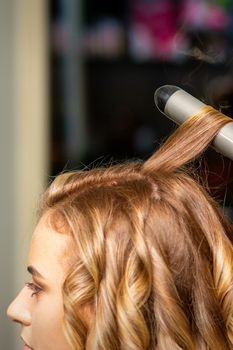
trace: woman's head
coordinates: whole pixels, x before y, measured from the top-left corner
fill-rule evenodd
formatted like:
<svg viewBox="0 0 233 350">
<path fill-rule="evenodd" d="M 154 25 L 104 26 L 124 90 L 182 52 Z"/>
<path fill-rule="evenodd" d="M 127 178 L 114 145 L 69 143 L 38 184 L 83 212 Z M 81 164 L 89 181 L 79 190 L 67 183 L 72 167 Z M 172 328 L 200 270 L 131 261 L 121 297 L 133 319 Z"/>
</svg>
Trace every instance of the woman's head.
<svg viewBox="0 0 233 350">
<path fill-rule="evenodd" d="M 52 283 L 57 293 L 49 296 L 59 302 L 49 306 L 55 321 L 48 322 L 47 328 L 54 324 L 55 333 L 60 334 L 59 343 L 51 342 L 48 333 L 48 344 L 41 345 L 38 337 L 43 317 L 38 321 L 40 306 L 46 307 L 46 291 L 41 292 L 30 307 L 31 324 L 23 324 L 23 332 L 30 340 L 34 350 L 94 349 L 98 350 L 125 349 L 139 350 L 192 349 L 231 349 L 233 345 L 233 270 L 233 252 L 230 238 L 231 228 L 205 190 L 185 171 L 181 169 L 183 165 L 201 153 L 221 127 L 230 120 L 219 115 L 207 108 L 201 115 L 185 123 L 146 163 L 130 163 L 87 171 L 67 173 L 57 177 L 42 198 L 39 223 L 33 237 L 29 263 L 39 266 L 54 279 Z M 14 318 L 15 303 L 23 299 L 16 299 L 8 313 Z M 64 338 L 61 329 L 62 325 L 64 329 Z"/>
</svg>

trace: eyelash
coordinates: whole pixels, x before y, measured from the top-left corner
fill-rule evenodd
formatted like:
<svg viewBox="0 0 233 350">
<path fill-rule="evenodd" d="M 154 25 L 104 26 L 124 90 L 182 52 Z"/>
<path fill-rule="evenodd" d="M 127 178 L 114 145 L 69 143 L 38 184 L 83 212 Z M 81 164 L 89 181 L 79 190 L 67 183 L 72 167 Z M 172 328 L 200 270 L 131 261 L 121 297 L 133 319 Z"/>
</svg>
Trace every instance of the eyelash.
<svg viewBox="0 0 233 350">
<path fill-rule="evenodd" d="M 33 295 L 38 295 L 42 290 L 42 288 L 41 288 L 35 284 L 31 282 L 27 282 L 25 285 L 31 290 L 34 292 L 31 294 L 31 297 L 35 296 Z"/>
</svg>

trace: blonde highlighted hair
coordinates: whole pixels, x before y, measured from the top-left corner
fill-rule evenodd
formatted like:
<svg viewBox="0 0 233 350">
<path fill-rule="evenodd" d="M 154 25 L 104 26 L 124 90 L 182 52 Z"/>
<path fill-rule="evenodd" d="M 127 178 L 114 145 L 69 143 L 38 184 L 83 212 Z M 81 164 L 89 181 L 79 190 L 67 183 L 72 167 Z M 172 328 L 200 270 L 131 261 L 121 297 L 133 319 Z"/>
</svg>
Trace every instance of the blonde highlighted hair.
<svg viewBox="0 0 233 350">
<path fill-rule="evenodd" d="M 233 349 L 233 265 L 232 228 L 213 199 L 184 166 L 203 152 L 208 146 L 221 127 L 233 120 L 207 107 L 176 130 L 168 140 L 146 162 L 130 163 L 83 171 L 71 172 L 59 175 L 50 186 L 42 198 L 40 216 L 50 209 L 52 225 L 58 230 L 56 223 L 57 214 L 62 217 L 66 230 L 72 237 L 72 246 L 70 252 L 72 262 L 63 287 L 64 305 L 64 329 L 72 349 L 81 350 L 213 350 L 226 350 Z"/>
</svg>

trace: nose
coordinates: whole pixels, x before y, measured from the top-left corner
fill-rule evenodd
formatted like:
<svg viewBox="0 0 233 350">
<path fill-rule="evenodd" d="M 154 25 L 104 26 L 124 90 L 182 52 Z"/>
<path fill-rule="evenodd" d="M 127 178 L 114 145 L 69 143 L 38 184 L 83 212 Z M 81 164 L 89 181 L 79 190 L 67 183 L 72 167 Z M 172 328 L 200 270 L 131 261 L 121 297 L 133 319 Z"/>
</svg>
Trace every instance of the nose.
<svg viewBox="0 0 233 350">
<path fill-rule="evenodd" d="M 31 319 L 30 304 L 26 295 L 24 289 L 21 290 L 21 291 L 8 307 L 7 312 L 8 317 L 13 321 L 17 322 L 25 326 L 29 326 L 31 323 Z"/>
</svg>

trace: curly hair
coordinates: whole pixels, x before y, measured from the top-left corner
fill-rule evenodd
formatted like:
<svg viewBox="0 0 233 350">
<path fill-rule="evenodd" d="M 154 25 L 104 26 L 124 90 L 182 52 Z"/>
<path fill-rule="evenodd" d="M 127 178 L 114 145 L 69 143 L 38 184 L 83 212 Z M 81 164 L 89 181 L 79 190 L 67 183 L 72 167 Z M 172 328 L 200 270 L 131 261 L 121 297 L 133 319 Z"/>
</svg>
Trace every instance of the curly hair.
<svg viewBox="0 0 233 350">
<path fill-rule="evenodd" d="M 174 132 L 170 137 L 147 161 L 121 164 L 95 169 L 64 173 L 56 178 L 42 197 L 40 211 L 41 216 L 50 209 L 52 225 L 58 230 L 57 215 L 62 217 L 67 232 L 72 238 L 70 253 L 72 261 L 63 286 L 64 314 L 64 330 L 72 349 L 103 350 L 226 350 L 233 349 L 233 260 L 232 227 L 217 204 L 211 197 L 186 164 L 198 157 L 208 146 L 221 128 L 233 120 L 207 106 L 199 114 L 192 117 Z"/>
</svg>

